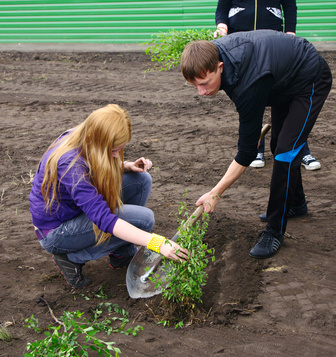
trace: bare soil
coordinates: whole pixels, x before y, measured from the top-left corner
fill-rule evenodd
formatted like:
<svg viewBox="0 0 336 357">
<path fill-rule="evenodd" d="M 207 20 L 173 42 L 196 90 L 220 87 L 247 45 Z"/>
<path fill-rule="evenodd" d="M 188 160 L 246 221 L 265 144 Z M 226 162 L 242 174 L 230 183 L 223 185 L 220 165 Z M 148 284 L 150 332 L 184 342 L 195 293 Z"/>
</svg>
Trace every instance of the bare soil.
<svg viewBox="0 0 336 357">
<path fill-rule="evenodd" d="M 54 53 L 4 52 L 0 54 L 0 97 L 1 113 L 0 136 L 0 287 L 0 322 L 7 325 L 13 337 L 11 342 L 0 341 L 0 356 L 23 356 L 27 343 L 44 338 L 25 326 L 25 319 L 34 314 L 43 328 L 55 323 L 47 307 L 35 302 L 43 294 L 58 318 L 66 311 L 86 311 L 103 301 L 95 295 L 103 285 L 109 302 L 116 303 L 130 313 L 130 326 L 143 325 L 137 337 L 115 334 L 108 337 L 122 350 L 122 356 L 262 356 L 336 356 L 336 251 L 335 230 L 336 204 L 335 200 L 336 184 L 335 174 L 336 94 L 335 84 L 309 139 L 312 154 L 320 160 L 322 167 L 319 171 L 309 172 L 303 169 L 303 178 L 309 209 L 308 217 L 290 220 L 284 245 L 275 257 L 264 260 L 253 260 L 248 254 L 264 225 L 257 216 L 266 210 L 272 166 L 270 150 L 266 151 L 266 166 L 262 169 L 249 168 L 241 179 L 228 190 L 210 218 L 206 241 L 215 250 L 216 260 L 207 267 L 209 278 L 204 290 L 203 303 L 192 321 L 185 321 L 186 327 L 181 329 L 159 325 L 161 296 L 145 299 L 132 299 L 128 296 L 125 280 L 126 269 L 114 271 L 108 267 L 108 257 L 87 263 L 83 272 L 94 281 L 85 291 L 71 290 L 53 262 L 51 256 L 40 247 L 33 231 L 28 200 L 32 176 L 45 149 L 63 131 L 81 122 L 94 110 L 109 103 L 117 103 L 129 111 L 133 124 L 133 138 L 126 151 L 126 160 L 144 156 L 153 160 L 153 189 L 148 205 L 155 213 L 156 221 L 155 232 L 171 238 L 177 231 L 176 213 L 180 202 L 186 200 L 192 212 L 199 196 L 215 185 L 222 176 L 236 153 L 238 120 L 234 105 L 223 92 L 212 98 L 199 97 L 194 88 L 186 84 L 177 68 L 168 72 L 144 71 L 155 66 L 144 53 Z M 336 52 L 322 52 L 336 75 Z M 264 122 L 270 121 L 268 111 Z"/>
</svg>

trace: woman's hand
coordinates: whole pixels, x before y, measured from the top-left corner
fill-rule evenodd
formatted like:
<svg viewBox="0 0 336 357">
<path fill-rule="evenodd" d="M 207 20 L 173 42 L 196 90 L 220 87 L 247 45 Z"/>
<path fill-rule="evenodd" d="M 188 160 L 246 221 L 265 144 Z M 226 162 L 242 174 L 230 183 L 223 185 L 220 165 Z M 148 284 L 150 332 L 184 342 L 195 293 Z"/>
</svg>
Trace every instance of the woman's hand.
<svg viewBox="0 0 336 357">
<path fill-rule="evenodd" d="M 119 238 L 123 240 L 137 245 L 141 245 L 146 247 L 151 250 L 161 254 L 166 257 L 175 260 L 184 261 L 189 259 L 189 254 L 188 250 L 180 247 L 176 242 L 169 240 L 163 236 L 152 233 L 147 232 L 140 229 L 120 218 L 116 222 L 112 234 Z"/>
<path fill-rule="evenodd" d="M 142 157 L 133 162 L 126 161 L 124 164 L 125 171 L 142 172 L 146 172 L 152 167 L 152 163 L 151 160 Z"/>
<path fill-rule="evenodd" d="M 162 244 L 160 248 L 160 253 L 166 257 L 175 260 L 184 261 L 189 259 L 189 254 L 188 250 L 185 249 L 180 247 L 176 242 L 166 239 Z"/>
</svg>

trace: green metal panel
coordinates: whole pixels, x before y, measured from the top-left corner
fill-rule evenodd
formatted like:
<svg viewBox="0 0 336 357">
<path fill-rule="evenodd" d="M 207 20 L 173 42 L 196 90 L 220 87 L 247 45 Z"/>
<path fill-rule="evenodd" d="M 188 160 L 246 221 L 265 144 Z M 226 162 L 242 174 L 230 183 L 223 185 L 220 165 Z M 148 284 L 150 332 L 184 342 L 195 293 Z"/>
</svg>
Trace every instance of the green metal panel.
<svg viewBox="0 0 336 357">
<path fill-rule="evenodd" d="M 297 35 L 304 37 L 311 41 L 336 41 L 336 1 L 326 0 L 322 1 L 304 0 L 297 0 L 298 15 L 297 26 Z"/>
<path fill-rule="evenodd" d="M 148 41 L 153 34 L 173 28 L 177 29 L 215 27 L 214 14 L 217 1 L 163 0 L 128 0 L 112 1 L 102 0 L 98 1 L 82 0 L 13 0 L 13 1 L 0 1 L 0 42 L 93 42 L 100 43 L 141 42 Z"/>
<path fill-rule="evenodd" d="M 98 1 L 86 0 L 16 0 L 8 1 L 0 0 L 0 42 L 5 43 L 21 42 L 70 42 L 77 43 L 84 42 L 107 43 L 140 43 L 150 40 L 151 35 L 174 28 L 178 30 L 192 28 L 200 29 L 205 28 L 215 29 L 215 12 L 217 4 L 217 0 L 206 1 L 202 0 L 145 0 L 126 0 L 112 1 L 102 0 Z M 313 41 L 336 41 L 336 1 L 327 0 L 320 2 L 304 0 L 298 0 L 298 19 L 297 34 Z"/>
</svg>

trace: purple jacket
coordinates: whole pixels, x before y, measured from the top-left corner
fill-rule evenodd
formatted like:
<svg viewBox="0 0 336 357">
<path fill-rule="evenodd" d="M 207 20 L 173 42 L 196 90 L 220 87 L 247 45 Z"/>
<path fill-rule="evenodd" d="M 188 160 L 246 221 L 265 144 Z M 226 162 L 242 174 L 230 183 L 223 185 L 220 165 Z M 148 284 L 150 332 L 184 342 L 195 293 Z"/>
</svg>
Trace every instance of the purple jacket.
<svg viewBox="0 0 336 357">
<path fill-rule="evenodd" d="M 60 189 L 58 194 L 59 204 L 55 201 L 50 211 L 46 209 L 43 197 L 41 191 L 41 187 L 44 175 L 46 162 L 48 158 L 54 149 L 50 149 L 43 157 L 34 178 L 31 192 L 29 196 L 30 204 L 30 211 L 32 215 L 33 225 L 41 229 L 52 229 L 58 227 L 62 223 L 78 216 L 83 212 L 92 222 L 96 224 L 98 228 L 104 232 L 112 233 L 115 224 L 118 219 L 116 215 L 112 213 L 106 202 L 86 176 L 88 169 L 84 160 L 80 158 L 72 168 L 63 176 L 73 158 L 77 155 L 77 151 L 73 150 L 61 157 L 58 163 L 58 180 L 61 180 Z"/>
</svg>

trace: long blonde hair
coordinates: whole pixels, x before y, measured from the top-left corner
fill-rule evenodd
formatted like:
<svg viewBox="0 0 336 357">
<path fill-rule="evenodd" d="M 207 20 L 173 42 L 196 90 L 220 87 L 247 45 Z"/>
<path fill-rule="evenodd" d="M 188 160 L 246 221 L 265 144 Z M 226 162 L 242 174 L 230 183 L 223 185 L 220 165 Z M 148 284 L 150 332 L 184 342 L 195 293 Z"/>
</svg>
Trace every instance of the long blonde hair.
<svg viewBox="0 0 336 357">
<path fill-rule="evenodd" d="M 121 196 L 124 150 L 122 149 L 117 158 L 113 158 L 112 149 L 123 146 L 131 140 L 131 125 L 128 113 L 116 104 L 110 104 L 91 113 L 87 119 L 69 132 L 69 134 L 54 142 L 47 150 L 56 147 L 46 162 L 44 177 L 42 184 L 41 190 L 47 209 L 51 209 L 52 204 L 55 202 L 59 203 L 58 194 L 60 183 L 57 178 L 57 167 L 59 159 L 65 154 L 72 150 L 77 150 L 78 154 L 69 165 L 66 172 L 81 158 L 83 158 L 89 170 L 86 175 L 91 183 L 103 197 L 112 213 L 122 205 Z M 93 227 L 96 239 L 98 245 L 109 239 L 111 234 L 102 231 L 93 223 Z"/>
</svg>

